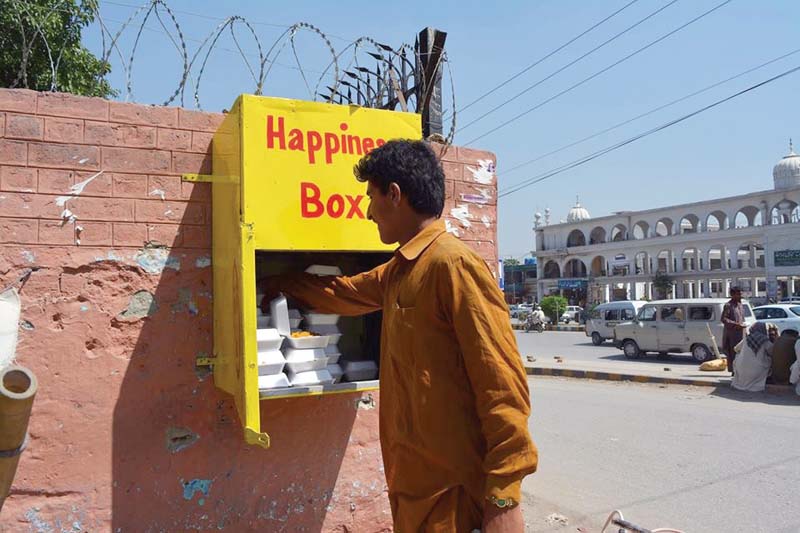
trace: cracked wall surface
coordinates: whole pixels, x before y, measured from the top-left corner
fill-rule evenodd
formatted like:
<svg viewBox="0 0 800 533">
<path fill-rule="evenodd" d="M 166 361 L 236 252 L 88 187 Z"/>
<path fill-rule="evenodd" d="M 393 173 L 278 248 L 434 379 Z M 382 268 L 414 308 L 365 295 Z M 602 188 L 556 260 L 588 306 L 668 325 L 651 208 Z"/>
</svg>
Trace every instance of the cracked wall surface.
<svg viewBox="0 0 800 533">
<path fill-rule="evenodd" d="M 20 290 L 23 303 L 18 361 L 35 372 L 40 384 L 30 424 L 30 445 L 23 455 L 11 493 L 0 515 L 1 532 L 66 532 L 91 531 L 148 532 L 217 529 L 231 531 L 389 531 L 391 522 L 378 440 L 379 393 L 262 401 L 262 426 L 273 437 L 271 450 L 245 446 L 232 399 L 214 388 L 212 376 L 193 362 L 212 353 L 212 290 L 210 189 L 208 184 L 181 182 L 180 173 L 210 173 L 210 141 L 223 115 L 31 91 L 0 89 L 0 288 L 32 271 Z M 442 156 L 447 178 L 446 220 L 450 229 L 477 249 L 495 270 L 496 186 L 493 154 L 453 146 Z"/>
</svg>

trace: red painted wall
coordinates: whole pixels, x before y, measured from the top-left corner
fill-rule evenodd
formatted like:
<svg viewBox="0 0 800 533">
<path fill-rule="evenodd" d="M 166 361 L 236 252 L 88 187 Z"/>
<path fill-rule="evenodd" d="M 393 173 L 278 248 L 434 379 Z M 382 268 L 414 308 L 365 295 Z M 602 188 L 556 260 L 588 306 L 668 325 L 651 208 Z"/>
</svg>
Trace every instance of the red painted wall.
<svg viewBox="0 0 800 533">
<path fill-rule="evenodd" d="M 211 354 L 212 296 L 210 253 L 210 190 L 207 184 L 182 183 L 179 174 L 211 172 L 210 141 L 222 115 L 175 108 L 145 106 L 60 94 L 0 89 L 0 288 L 35 269 L 21 289 L 23 304 L 18 361 L 35 372 L 40 383 L 30 426 L 30 444 L 22 458 L 12 492 L 0 515 L 0 530 L 9 532 L 92 531 L 148 532 L 218 529 L 233 531 L 390 531 L 391 523 L 378 441 L 378 393 L 262 402 L 262 424 L 273 440 L 269 450 L 244 445 L 233 402 L 214 388 L 212 378 L 194 365 L 195 358 Z M 478 249 L 493 268 L 497 263 L 495 181 L 483 185 L 493 154 L 452 146 L 443 157 L 447 178 L 448 204 L 444 213 L 454 231 Z M 70 188 L 103 170 L 78 194 Z"/>
</svg>

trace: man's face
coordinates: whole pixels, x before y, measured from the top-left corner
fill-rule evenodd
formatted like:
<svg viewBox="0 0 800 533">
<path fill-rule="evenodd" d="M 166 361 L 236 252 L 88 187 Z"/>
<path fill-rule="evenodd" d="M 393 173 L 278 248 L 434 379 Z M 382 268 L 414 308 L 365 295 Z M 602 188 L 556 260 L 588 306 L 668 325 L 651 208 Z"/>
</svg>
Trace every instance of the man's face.
<svg viewBox="0 0 800 533">
<path fill-rule="evenodd" d="M 740 291 L 735 291 L 731 293 L 731 299 L 735 302 L 740 302 L 741 300 L 742 295 Z"/>
<path fill-rule="evenodd" d="M 392 184 L 386 194 L 370 182 L 367 182 L 367 189 L 366 194 L 370 200 L 367 212 L 367 218 L 376 223 L 381 240 L 385 244 L 392 244 L 397 243 L 400 239 L 398 227 L 399 203 L 400 190 L 396 184 Z"/>
</svg>

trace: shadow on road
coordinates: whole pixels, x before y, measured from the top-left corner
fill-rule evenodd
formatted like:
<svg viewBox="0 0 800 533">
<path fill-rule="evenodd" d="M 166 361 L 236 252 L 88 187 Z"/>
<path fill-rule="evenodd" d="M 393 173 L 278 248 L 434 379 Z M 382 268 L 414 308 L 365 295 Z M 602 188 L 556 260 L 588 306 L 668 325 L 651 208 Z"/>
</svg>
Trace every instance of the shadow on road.
<svg viewBox="0 0 800 533">
<path fill-rule="evenodd" d="M 612 361 L 622 361 L 632 363 L 641 363 L 657 365 L 670 365 L 693 366 L 699 366 L 694 360 L 689 357 L 676 357 L 660 358 L 653 356 L 648 356 L 637 359 L 630 359 L 621 353 L 620 354 L 599 356 L 598 359 Z"/>
<path fill-rule="evenodd" d="M 759 392 L 750 392 L 740 391 L 729 386 L 717 386 L 711 393 L 711 395 L 744 403 L 761 403 L 771 405 L 796 405 L 800 404 L 800 396 L 795 395 L 788 386 L 786 393 L 776 393 L 771 391 Z"/>
</svg>

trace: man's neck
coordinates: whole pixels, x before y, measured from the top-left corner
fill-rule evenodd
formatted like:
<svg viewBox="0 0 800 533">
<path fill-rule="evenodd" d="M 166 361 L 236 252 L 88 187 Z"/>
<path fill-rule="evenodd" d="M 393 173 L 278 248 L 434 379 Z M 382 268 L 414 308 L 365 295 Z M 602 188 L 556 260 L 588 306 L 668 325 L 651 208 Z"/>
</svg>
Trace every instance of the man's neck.
<svg viewBox="0 0 800 533">
<path fill-rule="evenodd" d="M 398 243 L 401 247 L 403 246 L 426 228 L 438 219 L 435 217 L 421 217 L 413 221 L 413 223 L 409 225 L 407 231 L 404 231 L 402 236 Z"/>
</svg>

